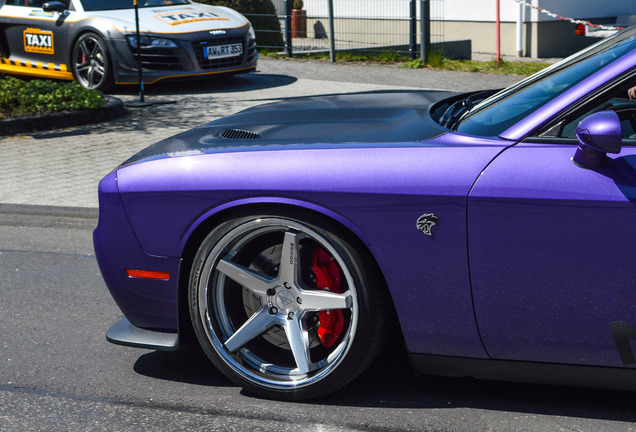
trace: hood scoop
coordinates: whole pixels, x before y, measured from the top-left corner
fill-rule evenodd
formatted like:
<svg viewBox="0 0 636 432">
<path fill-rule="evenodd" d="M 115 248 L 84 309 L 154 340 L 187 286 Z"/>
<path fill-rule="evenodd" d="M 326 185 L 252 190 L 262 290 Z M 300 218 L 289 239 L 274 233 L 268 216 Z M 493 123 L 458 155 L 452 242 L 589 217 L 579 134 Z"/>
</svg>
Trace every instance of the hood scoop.
<svg viewBox="0 0 636 432">
<path fill-rule="evenodd" d="M 245 130 L 230 128 L 226 128 L 220 133 L 220 137 L 226 139 L 234 140 L 257 139 L 262 139 L 261 135 L 257 133 Z"/>
</svg>

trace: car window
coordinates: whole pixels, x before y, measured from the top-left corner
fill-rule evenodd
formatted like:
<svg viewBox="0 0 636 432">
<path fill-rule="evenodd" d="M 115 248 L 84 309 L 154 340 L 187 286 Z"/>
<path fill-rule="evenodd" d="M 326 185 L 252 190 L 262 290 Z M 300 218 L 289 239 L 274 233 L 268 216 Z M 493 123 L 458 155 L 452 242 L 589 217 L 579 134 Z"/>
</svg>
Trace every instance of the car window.
<svg viewBox="0 0 636 432">
<path fill-rule="evenodd" d="M 636 48 L 636 29 L 632 29 L 600 43 L 582 53 L 563 62 L 553 66 L 490 98 L 479 104 L 464 117 L 456 128 L 458 132 L 480 136 L 498 136 L 523 118 L 598 71 Z"/>
<path fill-rule="evenodd" d="M 586 102 L 570 112 L 564 113 L 562 117 L 556 119 L 542 131 L 536 135 L 545 138 L 568 138 L 576 142 L 576 129 L 579 123 L 586 117 L 596 112 L 607 110 L 615 111 L 618 115 L 621 122 L 621 129 L 624 145 L 636 145 L 636 100 L 629 100 L 628 93 L 629 88 L 636 86 L 636 68 L 631 73 L 621 77 L 612 85 L 605 88 Z"/>
<path fill-rule="evenodd" d="M 625 145 L 633 145 L 636 143 L 631 141 L 636 140 L 636 101 L 629 101 L 625 98 L 614 98 L 606 105 L 602 105 L 581 115 L 574 119 L 564 122 L 560 132 L 556 136 L 562 138 L 576 138 L 576 128 L 580 122 L 586 117 L 595 112 L 605 110 L 613 110 L 618 114 L 620 121 L 622 138 L 625 140 L 630 140 L 630 142 L 624 142 Z"/>
<path fill-rule="evenodd" d="M 81 2 L 85 11 L 115 10 L 116 9 L 126 9 L 133 8 L 134 6 L 133 0 L 109 0 L 108 2 L 101 0 L 81 0 Z M 149 7 L 168 6 L 186 4 L 190 4 L 191 0 L 139 0 L 139 7 Z"/>
</svg>

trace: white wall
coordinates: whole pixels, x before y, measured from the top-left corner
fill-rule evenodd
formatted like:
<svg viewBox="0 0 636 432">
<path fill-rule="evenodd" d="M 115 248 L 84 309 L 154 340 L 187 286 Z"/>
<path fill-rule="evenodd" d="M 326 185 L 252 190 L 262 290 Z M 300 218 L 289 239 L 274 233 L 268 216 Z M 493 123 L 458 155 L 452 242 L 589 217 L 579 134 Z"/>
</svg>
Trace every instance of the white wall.
<svg viewBox="0 0 636 432">
<path fill-rule="evenodd" d="M 563 16 L 576 19 L 614 17 L 620 15 L 627 15 L 636 14 L 636 0 L 612 0 L 601 2 L 597 0 L 526 0 L 533 5 Z M 350 18 L 359 17 L 390 18 L 409 18 L 409 0 L 333 0 L 334 12 L 337 17 Z M 443 0 L 443 7 L 444 19 L 450 21 L 495 21 L 496 11 L 496 0 Z M 515 22 L 517 18 L 519 5 L 515 0 L 500 0 L 500 12 L 502 21 Z M 304 7 L 310 15 L 327 15 L 327 0 L 304 0 Z M 525 6 L 525 20 L 534 22 L 556 20 Z M 439 7 L 439 0 L 430 0 L 433 8 Z M 277 6 L 284 4 L 284 0 L 273 0 Z"/>
<path fill-rule="evenodd" d="M 495 21 L 496 17 L 496 0 L 446 0 L 445 14 L 444 19 L 450 21 Z M 500 13 L 502 21 L 516 21 L 519 6 L 514 0 L 500 0 Z M 587 1 L 585 0 L 574 0 L 577 2 Z"/>
<path fill-rule="evenodd" d="M 607 1 L 602 4 L 597 0 L 525 0 L 533 5 L 565 17 L 577 19 L 614 17 L 620 15 L 627 15 L 636 14 L 636 0 L 615 0 Z M 446 0 L 445 19 L 451 21 L 494 21 L 496 13 L 496 0 Z M 518 3 L 513 0 L 500 0 L 500 7 L 501 21 L 515 22 L 518 12 Z M 525 11 L 525 20 L 530 22 L 558 20 L 524 5 Z"/>
<path fill-rule="evenodd" d="M 409 0 L 333 0 L 334 15 L 339 18 L 353 18 L 366 17 L 384 19 L 405 19 L 409 18 Z M 304 4 L 304 8 L 310 16 L 322 15 L 325 16 L 328 14 L 328 4 L 327 0 L 303 0 Z"/>
</svg>

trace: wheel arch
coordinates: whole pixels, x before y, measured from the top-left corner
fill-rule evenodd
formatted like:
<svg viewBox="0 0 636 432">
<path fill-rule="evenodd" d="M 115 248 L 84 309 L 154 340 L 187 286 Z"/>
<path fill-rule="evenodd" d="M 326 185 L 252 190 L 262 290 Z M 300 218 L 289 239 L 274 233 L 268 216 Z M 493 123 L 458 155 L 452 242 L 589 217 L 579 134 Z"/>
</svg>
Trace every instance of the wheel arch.
<svg viewBox="0 0 636 432">
<path fill-rule="evenodd" d="M 83 26 L 75 33 L 71 36 L 71 40 L 67 47 L 67 53 L 69 61 L 69 66 L 71 66 L 73 50 L 79 38 L 85 34 L 90 33 L 96 34 L 96 35 L 105 40 L 106 40 L 110 37 L 105 35 L 105 33 L 96 27 L 92 26 Z M 106 48 L 110 50 L 108 44 L 106 44 Z"/>
<path fill-rule="evenodd" d="M 77 82 L 75 75 L 75 70 L 73 54 L 77 41 L 83 36 L 87 34 L 93 34 L 102 39 L 107 55 L 108 66 L 109 66 L 111 73 L 111 79 L 110 77 L 111 84 L 107 86 L 106 90 L 112 90 L 112 85 L 116 82 L 115 78 L 117 75 L 117 63 L 113 59 L 113 52 L 109 41 L 111 38 L 109 29 L 101 29 L 96 26 L 92 26 L 86 25 L 79 29 L 76 33 L 71 36 L 72 41 L 68 45 L 66 53 L 68 60 L 68 69 L 73 75 L 75 82 Z"/>
<path fill-rule="evenodd" d="M 188 304 L 188 286 L 192 264 L 199 247 L 213 228 L 221 223 L 235 218 L 257 214 L 291 214 L 302 217 L 311 221 L 318 221 L 332 226 L 338 230 L 337 234 L 345 238 L 372 263 L 378 276 L 390 309 L 390 321 L 391 332 L 399 331 L 399 337 L 403 342 L 403 335 L 398 322 L 392 297 L 382 270 L 371 248 L 363 235 L 351 221 L 333 211 L 317 205 L 295 200 L 274 201 L 262 199 L 256 202 L 247 202 L 243 201 L 226 204 L 211 210 L 203 215 L 191 226 L 186 235 L 181 254 L 182 261 L 179 274 L 178 293 L 179 328 L 180 337 L 183 342 L 196 342 L 196 337 L 190 319 Z"/>
</svg>

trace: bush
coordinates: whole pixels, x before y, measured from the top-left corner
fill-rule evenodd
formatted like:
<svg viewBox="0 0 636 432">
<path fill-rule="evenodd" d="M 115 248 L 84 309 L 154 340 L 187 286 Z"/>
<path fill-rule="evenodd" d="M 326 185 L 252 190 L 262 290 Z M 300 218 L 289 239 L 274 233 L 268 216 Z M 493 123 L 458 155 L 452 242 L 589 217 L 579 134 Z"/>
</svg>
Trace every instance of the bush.
<svg viewBox="0 0 636 432">
<path fill-rule="evenodd" d="M 7 76 L 0 79 L 0 118 L 15 117 L 73 110 L 97 109 L 104 105 L 104 99 L 100 91 L 83 89 L 75 82 L 61 83 L 34 79 L 29 81 L 25 81 L 14 77 Z"/>
<path fill-rule="evenodd" d="M 280 24 L 276 12 L 275 8 L 271 0 L 197 0 L 197 2 L 220 6 L 225 6 L 235 10 L 244 15 L 250 20 L 257 34 L 257 45 L 261 47 L 280 48 L 284 47 Z"/>
</svg>

